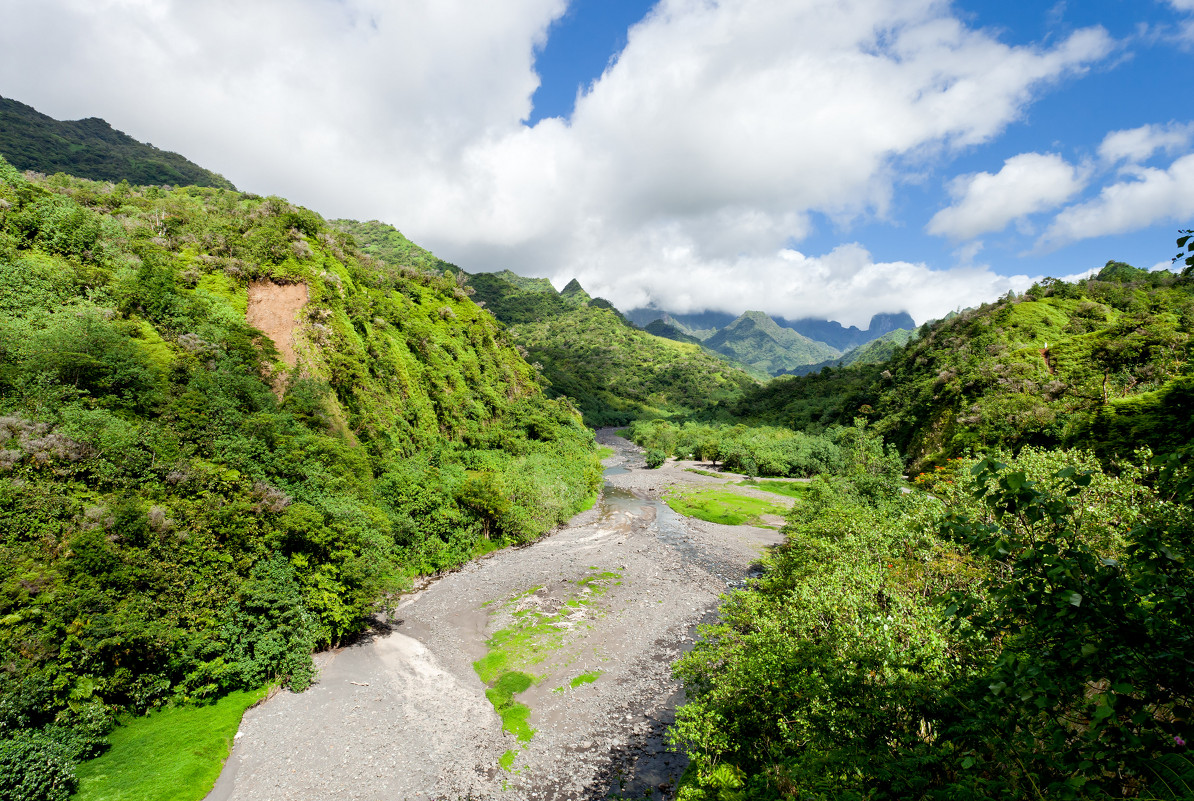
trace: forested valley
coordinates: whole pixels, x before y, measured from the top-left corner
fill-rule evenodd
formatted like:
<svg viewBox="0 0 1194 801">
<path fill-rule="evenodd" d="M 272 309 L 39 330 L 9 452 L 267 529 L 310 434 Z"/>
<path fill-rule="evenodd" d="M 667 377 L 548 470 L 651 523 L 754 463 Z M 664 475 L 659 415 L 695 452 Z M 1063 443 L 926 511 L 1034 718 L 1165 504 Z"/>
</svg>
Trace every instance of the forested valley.
<svg viewBox="0 0 1194 801">
<path fill-rule="evenodd" d="M 875 358 L 766 382 L 693 342 L 650 335 L 574 282 L 562 291 L 512 273 L 464 273 L 382 224 L 327 219 L 284 200 L 218 187 L 143 186 L 23 172 L 0 160 L 0 798 L 67 798 L 75 791 L 77 764 L 102 752 L 115 723 L 154 709 L 198 707 L 272 684 L 300 692 L 316 678 L 311 653 L 352 639 L 416 581 L 506 546 L 530 543 L 594 504 L 603 480 L 591 426 L 626 425 L 652 467 L 677 459 L 705 463 L 706 475 L 800 479 L 780 543 L 764 559 L 765 572 L 725 595 L 718 618 L 674 666 L 687 692 L 669 737 L 692 760 L 674 796 L 691 801 L 743 799 L 1187 798 L 1194 794 L 1189 722 L 1194 695 L 1191 335 L 1194 331 L 1194 270 L 1149 272 L 1115 262 L 1076 284 L 1053 280 L 877 342 Z"/>
</svg>

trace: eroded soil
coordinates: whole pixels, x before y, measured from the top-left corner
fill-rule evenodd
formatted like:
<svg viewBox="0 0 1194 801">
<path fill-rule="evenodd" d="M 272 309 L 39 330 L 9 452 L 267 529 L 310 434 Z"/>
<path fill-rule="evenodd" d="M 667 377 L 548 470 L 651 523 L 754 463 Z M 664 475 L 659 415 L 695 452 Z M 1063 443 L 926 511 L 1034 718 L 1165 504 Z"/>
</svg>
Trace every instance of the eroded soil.
<svg viewBox="0 0 1194 801">
<path fill-rule="evenodd" d="M 598 506 L 533 545 L 499 552 L 440 579 L 403 599 L 395 616 L 352 646 L 319 655 L 320 681 L 302 695 L 283 691 L 245 715 L 230 759 L 210 799 L 456 799 L 597 799 L 615 796 L 668 798 L 685 766 L 684 756 L 667 750 L 662 736 L 682 692 L 669 673 L 672 661 L 693 642 L 697 622 L 712 617 L 720 594 L 743 578 L 764 547 L 781 539 L 777 531 L 745 526 L 721 526 L 679 517 L 657 499 L 671 485 L 719 484 L 728 480 L 687 473 L 683 462 L 647 471 L 635 446 L 604 429 L 597 438 L 617 451 L 608 461 L 606 489 Z M 551 635 L 530 651 L 525 668 L 537 681 L 515 698 L 529 707 L 533 739 L 523 743 L 505 731 L 472 664 L 486 655 L 494 633 L 528 620 L 551 620 Z"/>
</svg>

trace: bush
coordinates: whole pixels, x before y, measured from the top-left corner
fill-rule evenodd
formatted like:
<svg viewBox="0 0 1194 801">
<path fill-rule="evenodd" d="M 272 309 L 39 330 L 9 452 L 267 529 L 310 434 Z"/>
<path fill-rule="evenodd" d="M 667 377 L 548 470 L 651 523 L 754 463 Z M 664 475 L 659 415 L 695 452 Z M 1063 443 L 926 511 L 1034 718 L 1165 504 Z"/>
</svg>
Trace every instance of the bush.
<svg viewBox="0 0 1194 801">
<path fill-rule="evenodd" d="M 656 469 L 662 466 L 667 460 L 667 454 L 663 451 L 656 449 L 648 449 L 645 454 L 646 467 L 650 469 Z"/>
</svg>

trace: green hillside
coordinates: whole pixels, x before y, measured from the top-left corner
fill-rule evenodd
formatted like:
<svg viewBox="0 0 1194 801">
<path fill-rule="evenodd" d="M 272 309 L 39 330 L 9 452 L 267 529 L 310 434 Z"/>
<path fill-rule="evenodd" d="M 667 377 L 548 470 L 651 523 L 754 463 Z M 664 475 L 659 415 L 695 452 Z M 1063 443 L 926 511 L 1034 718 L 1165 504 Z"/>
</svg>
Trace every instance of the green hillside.
<svg viewBox="0 0 1194 801">
<path fill-rule="evenodd" d="M 895 329 L 849 351 L 837 358 L 788 370 L 785 374 L 801 376 L 821 371 L 824 367 L 837 367 L 853 365 L 879 364 L 888 360 L 902 347 L 916 337 L 916 331 L 909 329 Z"/>
<path fill-rule="evenodd" d="M 209 699 L 274 678 L 299 689 L 311 679 L 310 650 L 351 636 L 411 575 L 446 569 L 493 547 L 536 538 L 589 503 L 601 477 L 590 434 L 567 405 L 545 398 L 537 376 L 493 317 L 472 302 L 453 276 L 383 262 L 312 212 L 284 201 L 210 188 L 133 188 L 59 176 L 33 181 L 0 159 L 0 665 L 0 764 L 60 766 L 93 752 L 114 711 Z M 246 313 L 272 329 L 270 337 L 247 322 Z"/>
<path fill-rule="evenodd" d="M 793 330 L 781 327 L 763 312 L 748 311 L 703 341 L 704 346 L 733 360 L 772 375 L 801 366 L 840 356 L 840 352 L 824 343 L 813 341 Z"/>
<path fill-rule="evenodd" d="M 1010 296 L 920 328 L 918 337 L 881 366 L 856 365 L 818 375 L 778 380 L 748 396 L 735 411 L 758 419 L 801 427 L 846 422 L 861 413 L 918 468 L 975 449 L 1067 444 L 1095 445 L 1103 452 L 1126 454 L 1142 444 L 1160 448 L 1186 441 L 1193 435 L 1184 406 L 1190 375 L 1190 339 L 1194 329 L 1194 284 L 1189 276 L 1149 272 L 1111 261 L 1095 278 L 1071 284 L 1050 279 L 1019 296 Z"/>
<path fill-rule="evenodd" d="M 745 390 L 757 385 L 750 376 L 696 345 L 664 339 L 628 325 L 615 311 L 589 305 L 537 322 L 527 322 L 512 326 L 511 333 L 526 351 L 528 360 L 540 365 L 553 394 L 573 399 L 589 425 L 623 424 L 637 418 L 690 413 L 739 398 Z"/>
<path fill-rule="evenodd" d="M 90 118 L 73 121 L 57 121 L 20 102 L 0 97 L 0 154 L 16 169 L 51 174 L 61 172 L 93 180 L 117 182 L 124 181 L 137 185 L 191 185 L 235 189 L 226 179 L 191 162 L 179 154 L 160 150 L 114 129 L 102 119 Z"/>
<path fill-rule="evenodd" d="M 661 320 L 654 320 L 643 329 L 652 335 L 680 342 L 697 345 L 701 345 L 701 340 L 696 337 L 683 332 L 680 329 Z"/>
<path fill-rule="evenodd" d="M 392 266 L 411 268 L 442 274 L 446 270 L 457 270 L 454 266 L 440 259 L 430 252 L 407 239 L 399 230 L 390 225 L 376 220 L 365 222 L 342 219 L 329 221 L 331 226 L 350 235 L 363 252 Z"/>
</svg>

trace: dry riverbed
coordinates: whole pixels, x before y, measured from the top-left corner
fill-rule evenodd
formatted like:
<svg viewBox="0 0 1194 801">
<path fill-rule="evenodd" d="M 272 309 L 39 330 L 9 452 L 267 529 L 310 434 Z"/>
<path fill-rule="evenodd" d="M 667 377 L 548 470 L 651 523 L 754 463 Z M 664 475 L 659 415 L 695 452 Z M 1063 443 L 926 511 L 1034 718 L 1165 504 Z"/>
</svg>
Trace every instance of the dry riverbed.
<svg viewBox="0 0 1194 801">
<path fill-rule="evenodd" d="M 717 485 L 728 481 L 685 471 L 693 462 L 671 462 L 657 470 L 645 470 L 638 448 L 604 429 L 597 438 L 617 451 L 607 462 L 607 484 L 598 506 L 533 545 L 499 552 L 443 577 L 403 599 L 394 617 L 351 646 L 317 656 L 321 679 L 304 694 L 281 692 L 245 715 L 231 757 L 208 801 L 360 799 L 598 799 L 612 796 L 670 798 L 686 759 L 667 749 L 662 736 L 681 694 L 669 666 L 692 643 L 698 621 L 711 619 L 721 593 L 744 577 L 764 547 L 781 539 L 777 531 L 747 526 L 725 526 L 679 517 L 658 499 L 671 486 Z M 513 698 L 528 708 L 529 741 L 506 732 L 473 663 L 486 657 L 500 669 L 522 669 L 536 681 Z M 486 643 L 510 635 L 509 665 Z"/>
</svg>

